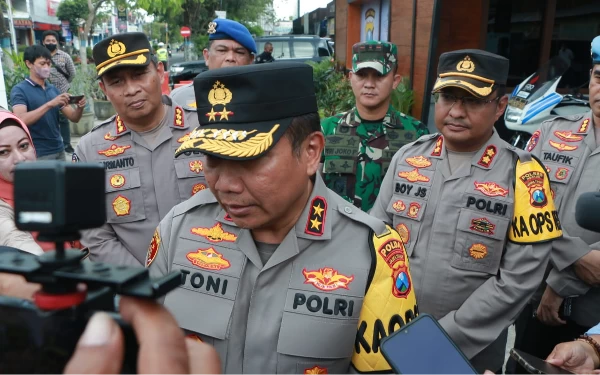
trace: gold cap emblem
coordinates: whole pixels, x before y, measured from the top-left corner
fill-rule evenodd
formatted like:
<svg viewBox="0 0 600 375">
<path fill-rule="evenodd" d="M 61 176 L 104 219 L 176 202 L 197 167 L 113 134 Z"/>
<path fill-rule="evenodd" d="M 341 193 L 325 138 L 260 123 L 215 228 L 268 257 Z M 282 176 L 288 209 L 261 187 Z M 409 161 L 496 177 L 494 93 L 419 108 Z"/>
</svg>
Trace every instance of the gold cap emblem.
<svg viewBox="0 0 600 375">
<path fill-rule="evenodd" d="M 465 58 L 458 63 L 456 67 L 457 71 L 470 73 L 474 71 L 475 69 L 475 65 L 471 60 L 469 56 L 466 56 Z"/>
<path fill-rule="evenodd" d="M 217 23 L 213 21 L 208 24 L 208 28 L 207 32 L 208 34 L 212 34 L 216 33 L 216 31 Z"/>
<path fill-rule="evenodd" d="M 216 81 L 208 95 L 208 100 L 213 107 L 210 112 L 205 115 L 209 117 L 209 121 L 216 121 L 216 115 L 220 115 L 219 121 L 224 119 L 229 121 L 229 115 L 233 115 L 233 112 L 227 110 L 225 106 L 232 101 L 232 95 L 231 91 L 226 88 L 225 85 L 218 81 Z M 224 105 L 222 112 L 214 112 L 214 105 Z"/>
<path fill-rule="evenodd" d="M 112 39 L 107 49 L 107 52 L 108 56 L 112 58 L 118 55 L 124 54 L 126 52 L 126 48 L 124 44 L 122 42 Z"/>
</svg>

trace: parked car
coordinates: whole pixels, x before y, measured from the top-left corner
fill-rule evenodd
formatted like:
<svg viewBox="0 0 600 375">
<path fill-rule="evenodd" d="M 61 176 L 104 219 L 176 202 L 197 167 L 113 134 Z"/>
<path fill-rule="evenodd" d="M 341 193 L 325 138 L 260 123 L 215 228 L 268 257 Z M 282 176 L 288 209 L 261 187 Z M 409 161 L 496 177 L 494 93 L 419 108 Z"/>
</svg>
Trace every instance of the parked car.
<svg viewBox="0 0 600 375">
<path fill-rule="evenodd" d="M 170 87 L 173 88 L 175 84 L 177 84 L 183 81 L 191 81 L 200 73 L 204 71 L 208 70 L 204 60 L 196 60 L 198 61 L 193 61 L 173 63 L 170 67 L 169 82 Z"/>
<path fill-rule="evenodd" d="M 333 48 L 328 42 L 328 38 L 322 38 L 312 35 L 283 35 L 281 36 L 265 36 L 255 38 L 258 54 L 262 53 L 266 42 L 272 43 L 273 47 L 273 55 L 275 62 L 282 61 L 299 61 L 297 62 L 312 61 L 319 62 L 324 59 L 331 59 L 333 56 Z"/>
</svg>

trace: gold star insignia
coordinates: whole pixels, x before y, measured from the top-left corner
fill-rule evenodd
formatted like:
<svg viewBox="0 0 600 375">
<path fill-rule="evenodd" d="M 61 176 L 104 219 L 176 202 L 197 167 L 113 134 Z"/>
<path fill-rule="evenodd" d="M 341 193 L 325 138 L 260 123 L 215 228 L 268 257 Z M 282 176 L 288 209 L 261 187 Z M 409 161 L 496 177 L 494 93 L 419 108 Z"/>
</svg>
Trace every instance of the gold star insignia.
<svg viewBox="0 0 600 375">
<path fill-rule="evenodd" d="M 312 220 L 311 221 L 312 224 L 311 229 L 315 229 L 319 230 L 319 228 L 322 223 L 316 218 Z"/>
<path fill-rule="evenodd" d="M 482 158 L 482 162 L 487 164 L 487 162 L 488 164 L 491 160 L 489 156 L 485 156 Z"/>
<path fill-rule="evenodd" d="M 486 152 L 490 157 L 494 156 L 495 153 L 493 149 L 489 149 Z"/>
<path fill-rule="evenodd" d="M 320 206 L 320 202 L 317 206 L 313 206 L 314 212 L 315 210 L 315 215 L 322 217 L 322 212 L 325 210 Z"/>
<path fill-rule="evenodd" d="M 230 113 L 231 112 L 227 111 L 225 107 L 224 107 L 223 111 L 217 113 L 221 116 L 219 120 L 224 120 L 222 119 L 228 120 L 228 116 Z"/>
<path fill-rule="evenodd" d="M 438 153 L 438 151 L 439 153 L 441 149 L 438 145 L 436 148 L 435 146 L 434 152 Z"/>
<path fill-rule="evenodd" d="M 210 112 L 205 115 L 209 117 L 209 121 L 216 121 L 216 120 L 215 116 L 220 113 L 219 112 L 215 112 L 213 107 L 212 109 L 211 107 L 211 112 Z"/>
</svg>

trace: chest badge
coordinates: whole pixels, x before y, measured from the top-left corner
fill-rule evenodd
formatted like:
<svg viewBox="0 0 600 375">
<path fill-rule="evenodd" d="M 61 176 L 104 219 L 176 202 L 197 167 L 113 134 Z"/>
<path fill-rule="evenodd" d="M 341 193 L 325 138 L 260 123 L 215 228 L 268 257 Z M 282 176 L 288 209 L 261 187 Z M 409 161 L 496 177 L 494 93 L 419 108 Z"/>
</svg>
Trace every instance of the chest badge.
<svg viewBox="0 0 600 375">
<path fill-rule="evenodd" d="M 196 183 L 192 188 L 192 196 L 201 191 L 206 189 L 206 185 L 202 183 Z"/>
<path fill-rule="evenodd" d="M 209 241 L 213 243 L 218 243 L 223 241 L 230 242 L 235 242 L 237 238 L 235 234 L 227 232 L 223 229 L 221 223 L 217 223 L 216 225 L 210 228 L 200 227 L 192 228 L 190 233 L 203 237 Z"/>
<path fill-rule="evenodd" d="M 304 370 L 304 374 L 328 374 L 328 372 L 327 368 L 318 366 L 316 366 L 312 368 L 308 368 Z"/>
<path fill-rule="evenodd" d="M 403 223 L 397 225 L 396 228 L 395 228 L 402 240 L 405 245 L 408 245 L 410 241 L 410 232 L 407 226 Z"/>
<path fill-rule="evenodd" d="M 494 182 L 480 182 L 474 181 L 475 190 L 479 191 L 485 195 L 490 197 L 494 197 L 501 196 L 506 197 L 508 194 L 508 190 L 502 187 Z"/>
<path fill-rule="evenodd" d="M 325 267 L 318 270 L 308 271 L 305 267 L 302 272 L 305 278 L 305 284 L 311 284 L 318 289 L 325 291 L 333 291 L 341 288 L 345 289 L 349 289 L 348 286 L 354 279 L 353 275 L 348 276 L 338 273 L 338 271 L 330 267 Z"/>
<path fill-rule="evenodd" d="M 226 269 L 230 267 L 230 262 L 226 259 L 225 259 L 221 253 L 217 252 L 214 248 L 211 247 L 207 249 L 199 249 L 195 252 L 191 252 L 186 255 L 186 258 L 194 265 L 200 268 L 208 270 L 219 270 Z"/>
<path fill-rule="evenodd" d="M 418 203 L 414 202 L 409 205 L 409 206 L 407 214 L 408 217 L 415 219 L 418 217 L 419 212 L 421 208 L 421 205 Z"/>
<path fill-rule="evenodd" d="M 479 233 L 490 235 L 493 235 L 496 226 L 486 218 L 477 218 L 472 220 L 471 219 L 471 224 L 470 229 Z"/>
<path fill-rule="evenodd" d="M 203 172 L 203 163 L 199 160 L 192 160 L 194 161 L 190 161 L 189 164 L 190 171 L 195 172 L 193 173 L 199 174 L 202 170 Z"/>
<path fill-rule="evenodd" d="M 402 200 L 397 200 L 392 206 L 393 209 L 397 212 L 401 212 L 405 210 L 407 208 Z"/>
<path fill-rule="evenodd" d="M 116 174 L 110 177 L 110 185 L 114 188 L 120 188 L 124 186 L 126 181 L 125 177 L 121 174 Z"/>
<path fill-rule="evenodd" d="M 427 158 L 423 156 L 418 156 L 414 157 L 406 158 L 406 162 L 410 165 L 417 168 L 424 168 L 428 167 L 432 165 L 431 161 Z"/>
<path fill-rule="evenodd" d="M 398 176 L 405 179 L 410 182 L 429 182 L 430 180 L 427 176 L 420 174 L 418 169 L 415 169 L 409 172 L 407 171 L 398 173 Z"/>
<path fill-rule="evenodd" d="M 182 143 L 189 140 L 191 132 L 189 133 L 188 133 L 181 137 L 177 140 L 178 143 Z"/>
<path fill-rule="evenodd" d="M 487 247 L 483 244 L 479 243 L 474 243 L 469 249 L 469 254 L 472 258 L 477 259 L 482 259 L 486 257 L 488 253 Z"/>
<path fill-rule="evenodd" d="M 107 157 L 112 157 L 117 156 L 123 154 L 126 150 L 131 148 L 131 145 L 119 146 L 115 144 L 113 144 L 107 149 L 98 151 L 98 154 L 103 155 Z"/>
<path fill-rule="evenodd" d="M 383 258 L 386 263 L 392 270 L 392 274 L 391 276 L 393 280 L 392 293 L 396 298 L 406 298 L 411 290 L 411 283 L 406 262 L 406 258 L 404 246 L 401 240 L 392 239 L 381 245 L 378 250 L 379 255 Z"/>
<path fill-rule="evenodd" d="M 130 214 L 131 206 L 131 201 L 125 197 L 121 195 L 118 195 L 113 201 L 112 203 L 113 209 L 116 215 L 119 216 L 126 216 Z"/>
<path fill-rule="evenodd" d="M 559 168 L 558 168 L 555 174 L 555 177 L 559 180 L 565 180 L 568 176 L 569 169 L 561 167 Z"/>
<path fill-rule="evenodd" d="M 109 133 L 111 132 L 109 132 L 105 134 L 104 137 L 105 140 L 112 141 L 116 140 L 119 137 L 113 136 Z"/>
<path fill-rule="evenodd" d="M 578 135 L 574 135 L 571 131 L 556 131 L 555 130 L 554 135 L 563 141 L 568 142 L 577 142 L 583 140 L 583 136 Z"/>
<path fill-rule="evenodd" d="M 550 139 L 549 143 L 551 146 L 562 152 L 563 151 L 572 151 L 577 149 L 578 147 L 579 146 L 566 145 L 568 144 L 555 142 L 551 140 Z"/>
</svg>

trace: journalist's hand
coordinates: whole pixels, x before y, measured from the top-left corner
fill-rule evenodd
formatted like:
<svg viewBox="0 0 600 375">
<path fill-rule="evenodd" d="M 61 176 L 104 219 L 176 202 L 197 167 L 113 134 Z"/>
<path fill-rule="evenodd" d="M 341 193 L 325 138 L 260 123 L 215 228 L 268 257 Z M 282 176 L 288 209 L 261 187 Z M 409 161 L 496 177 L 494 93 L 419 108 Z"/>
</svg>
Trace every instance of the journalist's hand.
<svg viewBox="0 0 600 375">
<path fill-rule="evenodd" d="M 138 373 L 220 373 L 221 369 L 220 361 L 217 353 L 210 345 L 191 339 L 186 339 L 182 331 L 173 317 L 163 306 L 151 301 L 146 301 L 129 297 L 122 297 L 120 301 L 120 311 L 123 319 L 131 324 L 135 332 L 139 344 L 138 361 Z M 75 352 L 65 369 L 66 374 L 89 374 L 93 373 L 120 374 L 124 355 L 124 342 L 123 335 L 119 327 L 111 317 L 105 313 L 96 313 L 90 320 L 79 342 Z"/>
<path fill-rule="evenodd" d="M 579 374 L 583 374 L 600 373 L 600 370 L 595 370 L 598 366 L 599 359 L 596 354 L 592 346 L 582 341 L 572 341 L 563 343 L 557 345 L 548 357 L 546 361 L 552 364 L 563 368 L 571 372 Z"/>
</svg>

